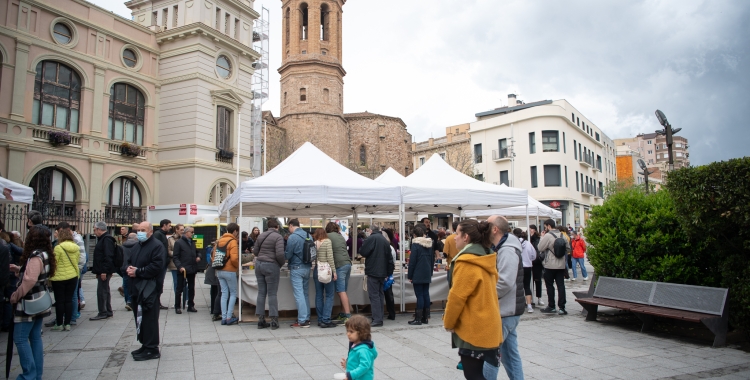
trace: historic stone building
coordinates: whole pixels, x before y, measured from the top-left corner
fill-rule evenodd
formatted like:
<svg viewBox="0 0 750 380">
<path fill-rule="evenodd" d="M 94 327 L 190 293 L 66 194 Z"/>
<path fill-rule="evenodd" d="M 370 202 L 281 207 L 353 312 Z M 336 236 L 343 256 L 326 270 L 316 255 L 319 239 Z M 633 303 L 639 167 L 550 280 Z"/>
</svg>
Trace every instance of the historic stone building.
<svg viewBox="0 0 750 380">
<path fill-rule="evenodd" d="M 470 147 L 469 123 L 446 127 L 446 136 L 435 138 L 431 138 L 426 141 L 412 144 L 412 151 L 413 163 L 415 170 L 427 161 L 434 154 L 439 154 L 447 163 L 460 172 L 472 176 L 474 175 L 474 166 L 472 153 Z"/>
<path fill-rule="evenodd" d="M 110 216 L 127 207 L 142 211 L 149 205 L 180 204 L 217 204 L 236 187 L 236 168 L 240 165 L 242 177 L 251 177 L 250 134 L 243 133 L 238 143 L 237 127 L 241 118 L 244 131 L 250 129 L 252 95 L 250 89 L 253 64 L 260 56 L 253 48 L 253 21 L 259 17 L 250 0 L 133 0 L 126 3 L 134 19 L 127 19 L 83 0 L 0 0 L 0 171 L 0 175 L 36 189 L 36 205 L 55 202 L 53 213 L 71 214 L 81 210 L 106 210 Z"/>
<path fill-rule="evenodd" d="M 407 132 L 405 123 L 399 118 L 380 115 L 367 112 L 344 114 L 344 77 L 346 73 L 342 65 L 342 11 L 346 0 L 284 0 L 282 4 L 282 52 L 280 103 L 280 116 L 266 115 L 265 121 L 276 137 L 284 135 L 283 141 L 269 139 L 267 144 L 269 169 L 292 151 L 308 140 L 340 163 L 366 176 L 375 177 L 390 166 L 405 175 L 411 172 L 411 135 Z"/>
</svg>

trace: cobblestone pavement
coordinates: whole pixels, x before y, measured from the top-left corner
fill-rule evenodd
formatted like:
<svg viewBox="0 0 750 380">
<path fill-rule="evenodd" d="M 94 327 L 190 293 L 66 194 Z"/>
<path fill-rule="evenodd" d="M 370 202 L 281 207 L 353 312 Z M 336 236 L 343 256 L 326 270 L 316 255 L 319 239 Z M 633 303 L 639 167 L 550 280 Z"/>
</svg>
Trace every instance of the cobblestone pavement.
<svg viewBox="0 0 750 380">
<path fill-rule="evenodd" d="M 143 362 L 134 362 L 128 351 L 138 348 L 132 313 L 125 311 L 123 298 L 115 291 L 121 282 L 117 276 L 112 279 L 114 318 L 104 321 L 88 321 L 96 312 L 95 279 L 83 280 L 87 303 L 77 326 L 69 332 L 56 332 L 44 327 L 43 337 L 45 352 L 44 379 L 233 379 L 332 379 L 334 373 L 341 372 L 338 364 L 348 351 L 344 328 L 324 329 L 317 328 L 293 329 L 285 320 L 279 330 L 258 330 L 255 324 L 221 326 L 219 322 L 211 322 L 208 311 L 209 287 L 203 284 L 203 276 L 199 273 L 196 300 L 198 313 L 174 314 L 171 308 L 160 315 L 162 359 Z M 750 379 L 750 354 L 734 348 L 712 349 L 708 343 L 694 343 L 672 336 L 639 333 L 619 325 L 597 322 L 585 322 L 571 292 L 589 286 L 580 282 L 568 285 L 568 316 L 545 316 L 537 312 L 523 315 L 518 330 L 520 350 L 527 379 L 701 379 L 705 378 Z M 441 328 L 439 312 L 434 312 L 431 324 L 418 327 L 406 325 L 411 314 L 400 314 L 395 322 L 386 320 L 385 327 L 375 329 L 373 336 L 379 355 L 375 363 L 377 379 L 463 379 L 462 373 L 456 369 L 457 351 L 451 349 L 449 335 Z M 18 357 L 13 356 L 11 379 L 21 372 Z M 0 344 L 5 347 L 8 334 L 0 334 Z M 172 287 L 169 274 L 164 287 Z M 164 289 L 164 302 L 172 291 Z M 500 378 L 507 378 L 501 368 Z"/>
</svg>

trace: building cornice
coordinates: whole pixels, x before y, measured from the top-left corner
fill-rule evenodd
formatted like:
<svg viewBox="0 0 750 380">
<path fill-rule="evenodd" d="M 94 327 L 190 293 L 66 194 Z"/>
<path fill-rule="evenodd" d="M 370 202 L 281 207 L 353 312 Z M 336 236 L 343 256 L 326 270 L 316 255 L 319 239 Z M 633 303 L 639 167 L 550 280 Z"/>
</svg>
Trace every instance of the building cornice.
<svg viewBox="0 0 750 380">
<path fill-rule="evenodd" d="M 277 71 L 283 76 L 284 72 L 285 71 L 291 68 L 301 66 L 321 66 L 338 70 L 339 73 L 343 78 L 346 74 L 346 72 L 341 64 L 337 63 L 329 62 L 313 58 L 301 61 L 293 61 L 284 63 Z"/>
<path fill-rule="evenodd" d="M 464 144 L 468 144 L 472 140 L 468 139 L 463 139 L 457 141 L 455 140 L 451 142 L 432 145 L 433 146 L 421 147 L 417 146 L 413 152 L 413 153 L 417 154 L 416 153 L 428 151 L 437 149 L 450 147 L 454 145 Z"/>
<path fill-rule="evenodd" d="M 162 86 L 170 84 L 196 79 L 204 80 L 217 86 L 225 88 L 230 88 L 238 94 L 248 98 L 252 100 L 253 96 L 252 93 L 242 90 L 238 87 L 223 81 L 213 78 L 201 73 L 193 73 L 185 75 L 164 79 L 158 83 Z"/>
<path fill-rule="evenodd" d="M 342 115 L 332 114 L 320 112 L 299 112 L 297 113 L 291 113 L 283 115 L 277 118 L 277 121 L 280 122 L 286 118 L 288 117 L 297 116 L 315 115 L 326 116 L 335 117 L 340 118 L 343 122 L 348 124 L 348 122 Z"/>
<path fill-rule="evenodd" d="M 261 55 L 250 47 L 241 43 L 234 39 L 207 25 L 200 22 L 185 25 L 158 33 L 156 36 L 156 42 L 161 45 L 167 44 L 176 40 L 201 34 L 217 42 L 223 43 L 237 51 L 242 56 L 246 56 L 254 60 L 259 59 Z"/>
<path fill-rule="evenodd" d="M 251 7 L 238 0 L 223 0 L 223 2 L 234 6 L 242 11 L 249 13 L 250 17 L 256 19 L 260 17 L 260 14 Z M 130 0 L 132 1 L 125 2 L 125 6 L 131 9 L 136 6 L 141 5 L 150 5 L 153 3 L 152 0 Z M 80 1 L 82 0 L 75 0 Z"/>
</svg>

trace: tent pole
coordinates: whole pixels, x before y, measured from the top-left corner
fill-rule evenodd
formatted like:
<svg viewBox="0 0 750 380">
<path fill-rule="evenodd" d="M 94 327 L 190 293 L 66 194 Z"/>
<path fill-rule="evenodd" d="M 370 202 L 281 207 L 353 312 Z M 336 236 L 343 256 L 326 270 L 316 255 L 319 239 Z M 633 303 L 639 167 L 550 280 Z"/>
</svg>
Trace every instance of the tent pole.
<svg viewBox="0 0 750 380">
<path fill-rule="evenodd" d="M 239 207 L 239 212 L 238 223 L 239 227 L 238 236 L 238 242 L 239 260 L 240 268 L 239 266 L 238 284 L 239 312 L 239 322 L 242 322 L 243 315 L 242 312 L 242 271 L 243 273 L 242 264 L 242 245 L 241 247 L 242 239 L 242 224 L 243 208 L 243 204 L 244 203 L 240 202 Z M 241 192 L 241 182 L 238 187 Z"/>
<path fill-rule="evenodd" d="M 355 208 L 353 215 L 353 220 L 352 241 L 352 259 L 354 260 L 358 254 L 357 245 L 358 232 L 357 229 L 358 217 L 356 209 Z"/>
<path fill-rule="evenodd" d="M 528 203 L 526 206 L 526 225 L 527 229 L 526 230 L 528 235 L 529 218 Z M 537 213 L 538 215 L 538 212 Z"/>
<path fill-rule="evenodd" d="M 400 248 L 399 257 L 399 273 L 401 293 L 400 298 L 401 299 L 400 306 L 401 313 L 405 312 L 405 302 L 404 297 L 405 293 L 404 286 L 404 267 L 403 263 L 406 251 L 405 248 L 404 238 L 405 240 L 404 229 L 405 225 L 404 224 L 404 207 L 403 203 L 399 205 L 399 237 L 400 235 L 399 243 Z"/>
</svg>

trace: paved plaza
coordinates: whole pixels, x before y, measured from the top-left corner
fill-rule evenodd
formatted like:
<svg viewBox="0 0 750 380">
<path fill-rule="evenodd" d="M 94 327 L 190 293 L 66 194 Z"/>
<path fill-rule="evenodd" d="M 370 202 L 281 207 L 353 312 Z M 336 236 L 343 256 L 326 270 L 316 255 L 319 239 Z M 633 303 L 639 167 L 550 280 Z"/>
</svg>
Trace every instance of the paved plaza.
<svg viewBox="0 0 750 380">
<path fill-rule="evenodd" d="M 203 274 L 198 275 L 196 301 L 198 313 L 174 314 L 171 308 L 160 316 L 162 357 L 158 360 L 134 362 L 129 352 L 138 347 L 132 313 L 125 311 L 123 298 L 115 292 L 121 281 L 119 277 L 112 278 L 114 318 L 106 321 L 88 321 L 96 312 L 95 279 L 84 279 L 87 305 L 78 324 L 69 332 L 56 332 L 44 327 L 43 339 L 45 347 L 45 379 L 257 379 L 332 379 L 335 372 L 342 372 L 338 364 L 348 351 L 344 328 L 322 329 L 318 328 L 292 329 L 286 320 L 278 330 L 258 330 L 255 323 L 221 327 L 220 322 L 211 322 L 207 307 L 210 287 L 203 285 Z M 589 286 L 579 282 L 568 288 L 568 317 L 546 316 L 537 312 L 523 315 L 518 332 L 526 379 L 750 379 L 750 354 L 735 348 L 712 349 L 709 343 L 692 343 L 683 338 L 653 334 L 642 334 L 629 327 L 605 322 L 585 322 L 571 292 Z M 457 351 L 451 349 L 449 335 L 441 327 L 440 312 L 433 312 L 430 324 L 417 327 L 406 325 L 411 314 L 400 314 L 396 321 L 386 321 L 385 327 L 375 329 L 373 336 L 379 355 L 375 363 L 375 379 L 463 379 L 462 373 L 455 368 L 458 360 Z M 18 358 L 14 355 L 11 379 L 21 371 Z M 5 347 L 7 334 L 2 334 L 0 343 Z M 169 274 L 165 286 L 172 287 Z M 507 378 L 501 368 L 499 379 Z M 171 291 L 165 289 L 164 300 Z"/>
</svg>

